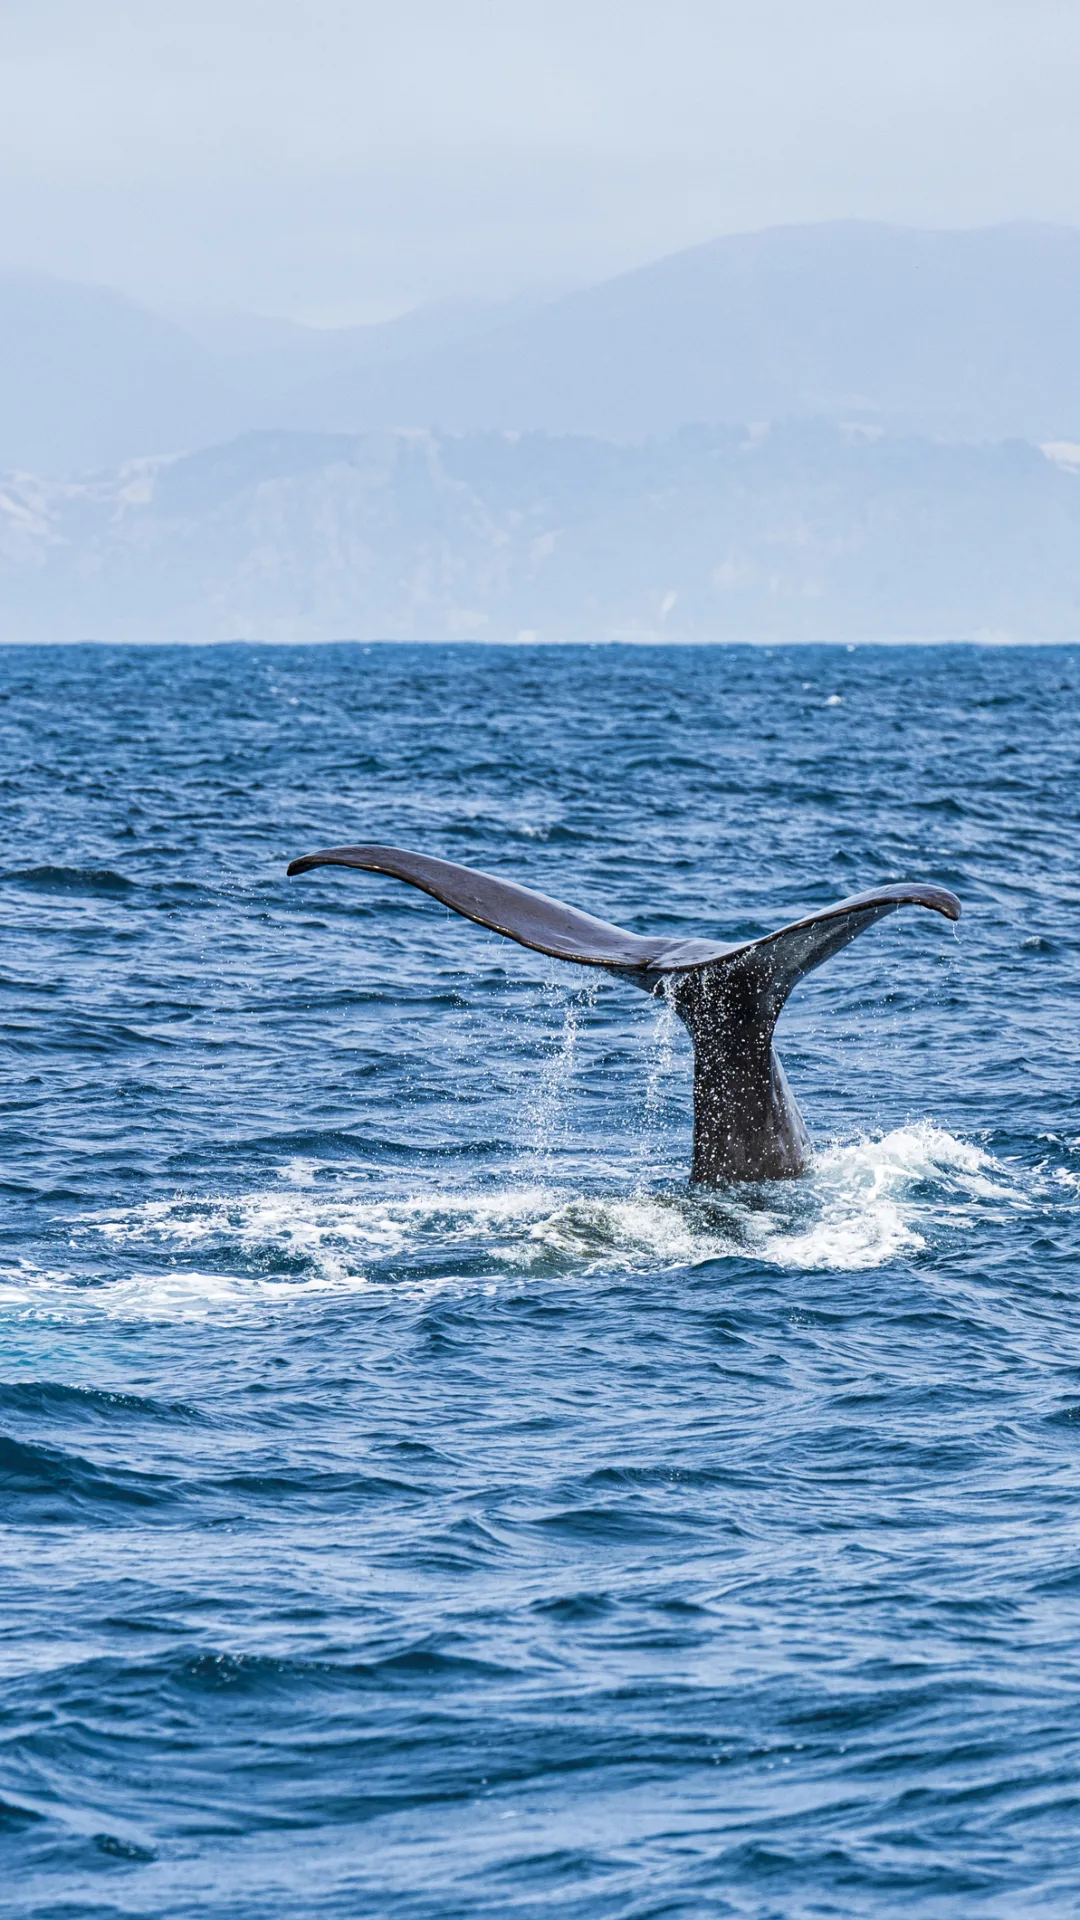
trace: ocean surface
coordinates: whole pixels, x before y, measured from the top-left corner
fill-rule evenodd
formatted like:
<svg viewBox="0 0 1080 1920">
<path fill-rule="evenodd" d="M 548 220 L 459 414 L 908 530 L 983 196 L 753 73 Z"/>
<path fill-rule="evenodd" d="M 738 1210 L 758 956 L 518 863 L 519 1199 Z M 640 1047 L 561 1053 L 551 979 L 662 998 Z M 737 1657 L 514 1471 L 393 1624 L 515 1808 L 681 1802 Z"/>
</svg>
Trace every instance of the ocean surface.
<svg viewBox="0 0 1080 1920">
<path fill-rule="evenodd" d="M 0 651 L 3 1129 L 0 1285 L 0 1873 L 10 1916 L 647 1920 L 710 1916 L 1073 1916 L 1080 1906 L 1080 648 L 478 648 L 437 646 Z M 387 878 L 331 870 L 287 881 L 290 857 L 347 840 L 387 840 L 507 874 L 637 930 L 746 938 L 878 881 L 932 878 L 961 895 L 959 928 L 923 911 L 892 916 L 801 985 L 777 1037 L 818 1151 L 805 1180 L 706 1194 L 689 1190 L 690 1046 L 663 1001 L 515 947 Z"/>
</svg>

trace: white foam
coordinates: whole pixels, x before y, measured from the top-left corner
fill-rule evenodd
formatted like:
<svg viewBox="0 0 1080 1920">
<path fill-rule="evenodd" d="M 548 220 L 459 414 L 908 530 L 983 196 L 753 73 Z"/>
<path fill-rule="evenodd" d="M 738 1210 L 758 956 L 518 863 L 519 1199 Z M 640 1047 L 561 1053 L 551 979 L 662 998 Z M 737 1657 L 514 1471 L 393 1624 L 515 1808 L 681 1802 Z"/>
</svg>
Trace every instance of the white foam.
<svg viewBox="0 0 1080 1920">
<path fill-rule="evenodd" d="M 984 1151 L 925 1121 L 880 1136 L 834 1146 L 818 1154 L 806 1185 L 813 1216 L 803 1226 L 787 1221 L 765 1234 L 757 1250 L 768 1261 L 805 1270 L 856 1270 L 879 1266 L 899 1255 L 925 1248 L 937 1223 L 961 1227 L 975 1225 L 980 1202 L 1002 1201 L 1011 1206 L 1031 1204 L 1004 1167 Z"/>
<path fill-rule="evenodd" d="M 299 1303 L 299 1296 L 334 1291 L 334 1281 L 317 1275 L 299 1288 L 292 1281 L 264 1276 L 234 1275 L 191 1268 L 168 1271 L 136 1270 L 90 1291 L 70 1272 L 59 1269 L 30 1269 L 17 1275 L 0 1274 L 0 1312 L 10 1316 L 82 1323 L 103 1314 L 111 1319 L 205 1320 L 222 1313 L 234 1315 L 262 1307 L 285 1310 Z"/>
<path fill-rule="evenodd" d="M 930 1244 L 944 1229 L 972 1229 L 1032 1203 L 1040 1183 L 926 1121 L 822 1150 L 806 1180 L 707 1196 L 641 1191 L 590 1194 L 547 1183 L 483 1190 L 380 1193 L 373 1177 L 359 1181 L 311 1161 L 289 1163 L 271 1187 L 226 1198 L 185 1195 L 82 1216 L 72 1233 L 73 1270 L 36 1268 L 25 1261 L 0 1272 L 0 1311 L 70 1319 L 103 1313 L 117 1317 L 194 1318 L 257 1309 L 283 1311 L 318 1296 L 389 1287 L 428 1291 L 452 1286 L 481 1290 L 529 1275 L 555 1284 L 561 1275 L 650 1275 L 738 1256 L 800 1271 L 872 1269 Z M 76 1280 L 75 1267 L 95 1273 L 122 1252 L 126 1271 L 88 1287 Z"/>
</svg>

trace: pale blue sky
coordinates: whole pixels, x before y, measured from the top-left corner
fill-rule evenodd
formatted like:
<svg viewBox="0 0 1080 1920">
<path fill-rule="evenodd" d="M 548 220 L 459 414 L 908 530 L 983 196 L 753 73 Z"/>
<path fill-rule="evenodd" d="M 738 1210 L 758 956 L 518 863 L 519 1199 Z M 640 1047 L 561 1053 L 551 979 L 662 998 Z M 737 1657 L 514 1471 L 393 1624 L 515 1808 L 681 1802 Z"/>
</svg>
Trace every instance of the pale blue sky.
<svg viewBox="0 0 1080 1920">
<path fill-rule="evenodd" d="M 947 227 L 1026 217 L 1080 225 L 1080 0 L 567 0 L 83 0 L 0 0 L 0 263 L 110 283 L 162 307 L 235 306 L 325 321 L 374 318 L 435 298 L 580 284 L 727 231 L 849 215 Z"/>
</svg>

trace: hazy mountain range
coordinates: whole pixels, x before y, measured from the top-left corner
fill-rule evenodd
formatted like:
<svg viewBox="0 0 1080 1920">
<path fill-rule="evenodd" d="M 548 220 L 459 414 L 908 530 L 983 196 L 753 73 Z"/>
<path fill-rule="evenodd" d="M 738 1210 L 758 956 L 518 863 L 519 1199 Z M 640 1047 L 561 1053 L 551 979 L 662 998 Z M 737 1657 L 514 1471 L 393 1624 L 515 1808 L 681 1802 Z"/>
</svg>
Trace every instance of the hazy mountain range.
<svg viewBox="0 0 1080 1920">
<path fill-rule="evenodd" d="M 1024 225 L 942 234 L 843 222 L 728 238 L 558 299 L 445 303 L 382 325 L 326 332 L 244 315 L 165 319 L 112 292 L 27 276 L 0 276 L 0 526 L 0 638 L 451 637 L 639 637 L 1080 636 L 1080 231 Z"/>
<path fill-rule="evenodd" d="M 0 485 L 0 639 L 287 639 L 761 639 L 1063 637 L 1080 635 L 1080 446 L 1058 446 L 1053 457 L 1019 441 L 981 446 L 893 437 L 825 424 L 792 424 L 767 430 L 695 427 L 663 440 L 628 446 L 579 436 L 378 432 L 357 437 L 259 433 L 195 455 L 136 463 L 118 472 L 65 483 L 10 475 Z"/>
<path fill-rule="evenodd" d="M 0 275 L 0 464 L 58 476 L 205 445 L 258 429 L 359 433 L 378 427 L 535 430 L 633 439 L 672 433 L 682 426 L 812 417 L 964 439 L 1080 439 L 1080 231 L 1023 224 L 958 233 L 927 233 L 861 223 L 837 223 L 730 237 L 558 299 L 509 303 L 451 302 L 378 326 L 323 332 L 279 322 L 222 318 L 191 330 L 107 291 L 29 276 Z"/>
</svg>

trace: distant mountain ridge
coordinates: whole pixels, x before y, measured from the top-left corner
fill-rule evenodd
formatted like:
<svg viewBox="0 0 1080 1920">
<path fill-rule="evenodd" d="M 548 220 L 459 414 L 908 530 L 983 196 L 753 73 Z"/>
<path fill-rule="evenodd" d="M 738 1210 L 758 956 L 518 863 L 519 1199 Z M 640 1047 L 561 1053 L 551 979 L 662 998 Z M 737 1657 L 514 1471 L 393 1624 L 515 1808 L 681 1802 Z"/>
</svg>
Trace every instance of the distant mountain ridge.
<svg viewBox="0 0 1080 1920">
<path fill-rule="evenodd" d="M 297 326 L 237 322 L 206 327 L 203 333 L 157 314 L 112 290 L 35 275 L 0 272 L 0 466 L 62 476 L 113 467 L 127 460 L 184 451 L 279 422 L 288 395 L 305 386 L 451 346 L 482 335 L 532 302 L 446 302 L 384 324 L 324 331 Z"/>
<path fill-rule="evenodd" d="M 387 367 L 315 382 L 289 397 L 281 424 L 331 429 L 419 423 L 458 431 L 510 428 L 637 439 L 690 425 L 810 418 L 860 421 L 893 430 L 974 439 L 1080 437 L 1080 231 L 1018 224 L 963 233 L 930 233 L 858 223 L 836 223 L 738 235 L 690 250 L 569 296 L 489 334 Z"/>
<path fill-rule="evenodd" d="M 621 640 L 1080 638 L 1080 445 L 1059 444 L 1051 457 L 1020 441 L 982 447 L 897 437 L 824 423 L 791 423 L 768 430 L 703 427 L 632 447 L 589 437 L 386 430 L 358 436 L 257 433 L 186 457 L 143 461 L 81 482 L 0 476 L 0 640 L 457 639 Z"/>
<path fill-rule="evenodd" d="M 672 434 L 682 426 L 810 418 L 955 439 L 1080 440 L 1080 231 L 1022 224 L 955 233 L 933 233 L 862 223 L 836 223 L 730 236 L 555 300 L 518 303 L 449 302 L 384 325 L 327 333 L 283 328 L 225 350 L 111 292 L 30 276 L 0 275 L 0 466 L 63 475 L 214 443 L 256 429 L 362 433 L 378 428 L 543 431 L 635 440 Z"/>
</svg>

